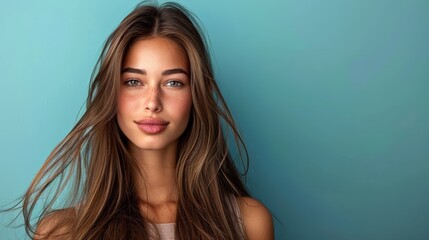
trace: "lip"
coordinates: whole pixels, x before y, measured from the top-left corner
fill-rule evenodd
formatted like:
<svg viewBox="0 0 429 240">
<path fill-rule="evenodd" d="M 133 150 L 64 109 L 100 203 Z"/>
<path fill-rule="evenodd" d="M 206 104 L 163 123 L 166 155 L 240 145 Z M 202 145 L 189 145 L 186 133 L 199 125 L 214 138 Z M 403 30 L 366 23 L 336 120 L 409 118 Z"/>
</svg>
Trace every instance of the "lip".
<svg viewBox="0 0 429 240">
<path fill-rule="evenodd" d="M 164 131 L 167 127 L 169 123 L 170 122 L 161 119 L 155 118 L 148 118 L 137 121 L 134 121 L 138 126 L 139 129 L 144 132 L 148 134 L 156 134 L 161 132 Z"/>
</svg>

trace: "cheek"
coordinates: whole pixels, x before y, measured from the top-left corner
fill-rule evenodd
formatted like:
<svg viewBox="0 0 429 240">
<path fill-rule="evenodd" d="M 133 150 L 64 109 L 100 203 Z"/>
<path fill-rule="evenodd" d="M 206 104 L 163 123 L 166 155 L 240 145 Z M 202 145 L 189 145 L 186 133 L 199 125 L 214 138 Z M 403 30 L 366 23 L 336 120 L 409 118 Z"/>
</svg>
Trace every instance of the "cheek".
<svg viewBox="0 0 429 240">
<path fill-rule="evenodd" d="M 177 103 L 176 108 L 180 111 L 177 111 L 181 113 L 181 117 L 184 118 L 188 119 L 189 117 L 192 106 L 192 99 L 190 94 L 185 96 L 184 96 L 179 100 L 181 101 L 177 101 Z"/>
<path fill-rule="evenodd" d="M 121 115 L 122 117 L 126 117 L 124 116 L 131 114 L 133 109 L 136 109 L 138 101 L 136 101 L 136 96 L 124 93 L 120 93 L 118 97 L 118 115 Z"/>
<path fill-rule="evenodd" d="M 182 126 L 186 126 L 188 122 L 192 106 L 192 99 L 189 92 L 189 94 L 172 95 L 164 99 L 165 100 L 163 103 L 163 107 L 168 113 L 178 124 Z"/>
<path fill-rule="evenodd" d="M 117 112 L 116 116 L 119 127 L 123 133 L 127 132 L 127 127 L 128 129 L 130 120 L 133 120 L 134 113 L 133 109 L 135 109 L 136 102 L 133 98 L 122 93 L 123 94 L 119 94 L 118 99 L 117 108 Z"/>
<path fill-rule="evenodd" d="M 121 121 L 122 123 L 124 116 L 125 111 L 126 113 L 126 106 L 125 102 L 126 103 L 123 98 L 123 97 L 120 96 L 118 99 L 117 114 L 117 119 L 119 124 L 121 125 Z"/>
<path fill-rule="evenodd" d="M 123 133 L 124 131 L 124 124 L 126 115 L 125 112 L 126 112 L 125 110 L 126 106 L 125 106 L 124 102 L 119 99 L 118 100 L 117 112 L 116 117 L 119 127 Z"/>
</svg>

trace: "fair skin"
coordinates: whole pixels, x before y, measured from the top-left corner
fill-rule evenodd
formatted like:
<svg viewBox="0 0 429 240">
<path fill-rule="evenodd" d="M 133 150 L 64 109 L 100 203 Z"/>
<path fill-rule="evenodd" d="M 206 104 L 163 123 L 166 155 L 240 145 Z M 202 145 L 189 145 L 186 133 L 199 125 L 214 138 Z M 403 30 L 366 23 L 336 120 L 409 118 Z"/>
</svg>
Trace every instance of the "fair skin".
<svg viewBox="0 0 429 240">
<path fill-rule="evenodd" d="M 176 44 L 165 38 L 151 38 L 137 41 L 131 46 L 123 62 L 121 81 L 122 81 L 118 102 L 118 112 L 117 117 L 119 126 L 130 141 L 130 148 L 140 167 L 139 171 L 141 178 L 135 181 L 142 183 L 137 190 L 140 201 L 140 209 L 144 217 L 155 223 L 167 223 L 174 222 L 176 215 L 177 191 L 175 181 L 175 171 L 177 156 L 177 148 L 178 140 L 187 126 L 192 105 L 191 89 L 188 75 L 189 69 L 186 54 Z M 135 123 L 143 119 L 157 119 L 167 123 L 165 130 L 152 132 L 150 127 L 147 132 L 144 126 Z"/>
<path fill-rule="evenodd" d="M 178 197 L 175 179 L 175 172 L 177 157 L 178 140 L 188 124 L 190 112 L 192 107 L 192 100 L 189 75 L 189 64 L 186 54 L 177 44 L 166 38 L 154 37 L 139 40 L 132 44 L 125 57 L 123 63 L 120 89 L 119 93 L 117 118 L 119 126 L 129 140 L 130 148 L 139 165 L 137 184 L 137 193 L 140 200 L 139 207 L 142 215 L 151 222 L 158 223 L 170 223 L 175 222 Z M 252 198 L 244 197 L 239 199 L 246 237 L 250 240 L 267 240 L 274 239 L 273 226 L 271 215 L 264 205 Z M 46 232 L 65 214 L 72 214 L 65 211 L 59 212 L 39 224 L 38 233 Z"/>
</svg>

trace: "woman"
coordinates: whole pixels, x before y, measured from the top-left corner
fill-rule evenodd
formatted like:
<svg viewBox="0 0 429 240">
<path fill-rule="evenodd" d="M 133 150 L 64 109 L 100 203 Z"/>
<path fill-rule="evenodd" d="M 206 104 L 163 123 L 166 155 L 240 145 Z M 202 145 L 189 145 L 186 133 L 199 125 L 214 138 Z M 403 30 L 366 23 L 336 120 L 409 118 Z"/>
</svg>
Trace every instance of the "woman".
<svg viewBox="0 0 429 240">
<path fill-rule="evenodd" d="M 231 159 L 221 125 L 231 128 L 239 149 L 244 146 L 228 109 L 214 80 L 209 55 L 201 31 L 193 17 L 179 4 L 167 3 L 158 7 L 150 4 L 140 5 L 127 16 L 107 40 L 94 72 L 89 91 L 86 112 L 68 135 L 53 151 L 35 178 L 23 199 L 23 213 L 28 234 L 36 239 L 261 239 L 273 239 L 273 228 L 271 215 L 263 205 L 250 197 Z M 42 199 L 46 199 L 40 214 L 33 212 Z M 36 230 L 29 222 L 35 215 L 39 216 Z M 71 194 L 67 197 L 63 196 L 65 188 Z M 54 210 L 61 204 L 60 210 Z"/>
</svg>

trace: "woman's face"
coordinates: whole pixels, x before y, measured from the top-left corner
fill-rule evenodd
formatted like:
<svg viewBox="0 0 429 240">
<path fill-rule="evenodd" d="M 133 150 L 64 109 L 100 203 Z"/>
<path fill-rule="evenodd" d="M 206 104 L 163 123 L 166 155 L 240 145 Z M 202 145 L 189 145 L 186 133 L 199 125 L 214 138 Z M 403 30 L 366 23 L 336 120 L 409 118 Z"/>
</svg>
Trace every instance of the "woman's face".
<svg viewBox="0 0 429 240">
<path fill-rule="evenodd" d="M 166 38 L 157 37 L 139 40 L 133 43 L 126 54 L 122 65 L 121 84 L 119 94 L 117 119 L 120 128 L 129 140 L 131 149 L 150 150 L 165 150 L 171 147 L 176 147 L 179 138 L 187 127 L 192 105 L 192 101 L 189 74 L 189 65 L 186 53 L 174 42 Z"/>
</svg>

